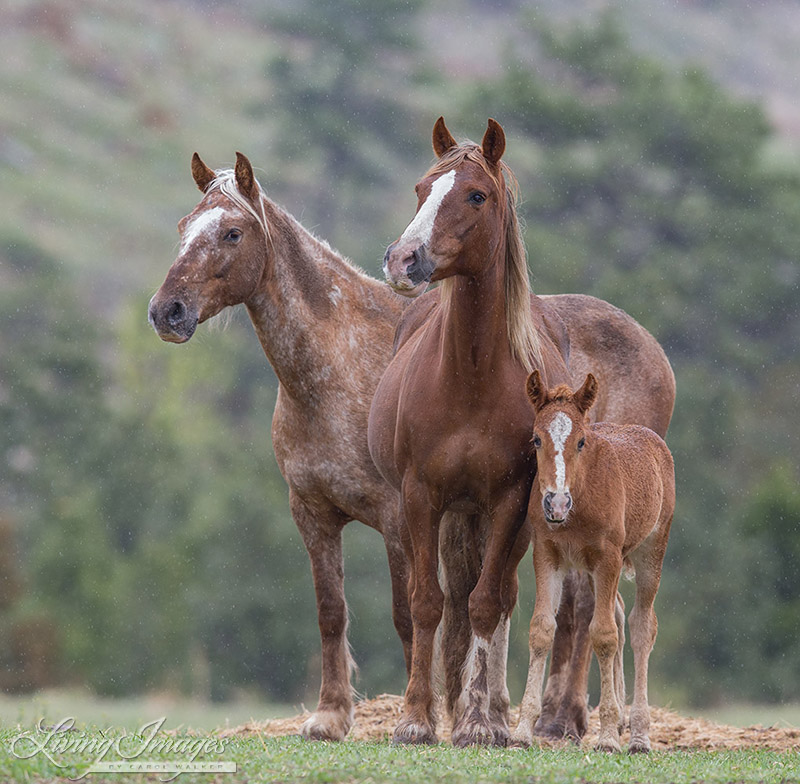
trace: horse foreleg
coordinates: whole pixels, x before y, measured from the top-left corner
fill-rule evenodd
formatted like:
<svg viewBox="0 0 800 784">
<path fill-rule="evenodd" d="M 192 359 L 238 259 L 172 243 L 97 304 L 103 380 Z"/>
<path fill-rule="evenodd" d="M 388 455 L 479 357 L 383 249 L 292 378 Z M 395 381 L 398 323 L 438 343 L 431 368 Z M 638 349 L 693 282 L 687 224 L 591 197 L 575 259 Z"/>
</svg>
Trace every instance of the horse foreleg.
<svg viewBox="0 0 800 784">
<path fill-rule="evenodd" d="M 454 745 L 487 744 L 506 745 L 509 737 L 506 719 L 494 720 L 489 715 L 490 684 L 489 677 L 489 658 L 494 635 L 510 599 L 511 585 L 506 571 L 515 549 L 518 536 L 524 524 L 529 487 L 520 485 L 514 488 L 497 504 L 492 516 L 484 561 L 479 580 L 469 599 L 469 615 L 473 638 L 464 670 L 461 703 L 464 707 L 460 717 L 453 729 L 452 740 Z"/>
<path fill-rule="evenodd" d="M 575 580 L 571 589 L 573 605 L 571 615 L 561 613 L 565 606 L 563 601 L 557 617 L 557 624 L 566 623 L 563 636 L 560 627 L 557 632 L 552 660 L 565 664 L 566 669 L 555 670 L 551 664 L 551 677 L 558 671 L 559 677 L 560 694 L 555 717 L 546 726 L 538 725 L 536 731 L 543 736 L 555 738 L 570 738 L 577 741 L 584 736 L 588 726 L 588 709 L 587 702 L 588 678 L 592 652 L 589 634 L 589 627 L 594 609 L 594 597 L 589 580 L 584 574 L 570 571 L 564 583 Z M 563 652 L 556 647 L 570 637 L 571 641 Z"/>
<path fill-rule="evenodd" d="M 390 574 L 392 597 L 392 615 L 395 628 L 402 643 L 407 674 L 410 675 L 411 669 L 413 626 L 409 602 L 409 578 L 410 572 L 408 560 L 402 537 L 402 525 L 399 518 L 399 509 L 398 516 L 383 526 L 383 534 Z"/>
<path fill-rule="evenodd" d="M 534 563 L 536 587 L 535 606 L 530 626 L 529 643 L 530 659 L 525 691 L 520 709 L 519 722 L 512 736 L 512 742 L 517 745 L 528 746 L 533 742 L 534 728 L 542 710 L 542 687 L 547 656 L 551 651 L 556 631 L 556 614 L 562 590 L 563 573 L 559 572 L 557 560 L 541 546 L 537 549 L 534 544 Z"/>
<path fill-rule="evenodd" d="M 616 752 L 620 751 L 620 735 L 619 730 L 620 712 L 614 680 L 615 660 L 619 643 L 619 635 L 615 616 L 617 589 L 622 565 L 620 555 L 617 553 L 607 556 L 598 563 L 592 575 L 595 591 L 595 606 L 590 628 L 591 643 L 599 664 L 601 684 L 601 690 L 599 710 L 600 718 L 600 735 L 595 748 L 598 750 Z"/>
<path fill-rule="evenodd" d="M 346 635 L 348 614 L 343 585 L 342 518 L 332 510 L 327 514 L 311 511 L 300 498 L 290 492 L 290 505 L 293 517 L 301 534 L 310 558 L 316 598 L 322 649 L 322 675 L 318 708 L 302 725 L 301 732 L 304 737 L 314 740 L 343 740 L 352 725 L 353 719 L 353 703 L 351 681 L 353 664 Z"/>
<path fill-rule="evenodd" d="M 435 724 L 434 699 L 431 678 L 435 634 L 443 613 L 443 595 L 437 576 L 440 514 L 431 508 L 425 488 L 407 476 L 403 483 L 403 510 L 411 541 L 413 555 L 411 603 L 411 612 L 413 623 L 413 639 L 411 673 L 405 695 L 403 715 L 393 735 L 394 743 L 433 743 L 437 741 Z"/>
</svg>

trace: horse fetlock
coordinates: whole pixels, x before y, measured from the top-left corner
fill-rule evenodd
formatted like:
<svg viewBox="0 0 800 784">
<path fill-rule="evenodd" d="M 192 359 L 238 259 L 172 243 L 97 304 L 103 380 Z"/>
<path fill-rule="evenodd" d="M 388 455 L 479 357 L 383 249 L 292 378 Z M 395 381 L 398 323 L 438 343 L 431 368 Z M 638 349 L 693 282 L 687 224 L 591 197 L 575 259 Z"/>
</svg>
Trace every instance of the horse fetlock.
<svg viewBox="0 0 800 784">
<path fill-rule="evenodd" d="M 438 740 L 433 724 L 428 722 L 422 722 L 407 718 L 400 721 L 393 734 L 392 743 L 403 745 L 429 745 L 436 744 Z"/>
<path fill-rule="evenodd" d="M 353 723 L 354 714 L 352 707 L 350 709 L 332 710 L 318 710 L 307 719 L 301 727 L 301 735 L 309 740 L 342 741 L 346 736 Z"/>
<path fill-rule="evenodd" d="M 487 715 L 477 707 L 473 707 L 465 712 L 453 729 L 452 736 L 452 744 L 457 747 L 465 747 L 471 745 L 495 745 L 495 732 Z M 508 735 L 506 730 L 505 739 L 501 745 L 507 745 Z"/>
</svg>

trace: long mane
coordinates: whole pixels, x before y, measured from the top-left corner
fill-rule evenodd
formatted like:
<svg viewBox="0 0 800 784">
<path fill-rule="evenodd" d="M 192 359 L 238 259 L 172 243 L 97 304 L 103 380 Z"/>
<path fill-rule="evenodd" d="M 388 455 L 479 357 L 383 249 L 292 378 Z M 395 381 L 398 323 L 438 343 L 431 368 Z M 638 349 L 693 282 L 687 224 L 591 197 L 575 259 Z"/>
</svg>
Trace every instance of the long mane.
<svg viewBox="0 0 800 784">
<path fill-rule="evenodd" d="M 515 175 L 504 162 L 500 161 L 500 176 L 491 170 L 478 145 L 467 142 L 450 149 L 437 160 L 425 176 L 445 173 L 468 161 L 480 165 L 495 182 L 499 190 L 506 190 L 505 229 L 506 250 L 505 261 L 505 303 L 507 334 L 512 354 L 529 373 L 542 362 L 542 351 L 540 338 L 531 315 L 530 297 L 531 291 L 526 252 L 522 237 L 517 211 L 519 188 Z M 444 308 L 449 305 L 454 283 L 454 278 L 446 278 L 440 285 L 440 298 Z"/>
<path fill-rule="evenodd" d="M 256 185 L 258 192 L 258 199 L 259 211 L 254 207 L 250 200 L 244 197 L 237 186 L 234 169 L 220 169 L 215 171 L 216 178 L 207 186 L 205 193 L 209 193 L 215 190 L 219 191 L 233 202 L 242 210 L 254 217 L 264 232 L 265 242 L 269 248 L 272 244 L 272 240 L 268 222 L 266 218 L 265 203 L 265 196 L 260 184 L 256 180 Z"/>
</svg>

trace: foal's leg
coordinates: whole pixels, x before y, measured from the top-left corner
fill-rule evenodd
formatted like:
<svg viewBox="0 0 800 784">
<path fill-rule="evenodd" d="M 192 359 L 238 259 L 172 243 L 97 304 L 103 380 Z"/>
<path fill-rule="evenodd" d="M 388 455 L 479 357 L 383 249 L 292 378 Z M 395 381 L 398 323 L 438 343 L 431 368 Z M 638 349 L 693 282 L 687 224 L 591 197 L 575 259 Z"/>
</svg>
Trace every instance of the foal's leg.
<svg viewBox="0 0 800 784">
<path fill-rule="evenodd" d="M 647 691 L 648 687 L 648 671 L 649 657 L 655 641 L 658 625 L 653 606 L 660 580 L 661 566 L 659 559 L 647 558 L 632 558 L 636 568 L 636 595 L 633 609 L 629 618 L 632 646 L 634 654 L 634 693 L 630 716 L 631 736 L 629 747 L 630 753 L 648 753 L 651 747 L 649 738 L 650 716 Z"/>
<path fill-rule="evenodd" d="M 317 709 L 301 726 L 301 735 L 312 740 L 343 740 L 352 725 L 353 709 L 351 678 L 353 664 L 346 636 L 348 617 L 343 584 L 342 530 L 343 524 L 341 516 L 332 509 L 325 512 L 311 511 L 294 492 L 290 490 L 290 506 L 292 514 L 306 546 L 310 558 L 315 591 L 322 648 L 322 679 Z"/>
<path fill-rule="evenodd" d="M 621 568 L 621 556 L 617 553 L 608 555 L 598 563 L 592 575 L 595 588 L 595 608 L 589 631 L 593 649 L 599 664 L 601 681 L 600 714 L 600 735 L 596 746 L 596 750 L 620 752 L 619 727 L 620 713 L 614 679 L 615 660 L 619 641 L 618 629 L 615 618 L 616 597 Z"/>
<path fill-rule="evenodd" d="M 547 656 L 551 651 L 556 630 L 556 611 L 559 605 L 563 582 L 563 573 L 557 570 L 551 559 L 547 557 L 540 546 L 538 553 L 534 542 L 534 564 L 536 587 L 535 606 L 530 626 L 529 643 L 530 659 L 526 686 L 521 705 L 518 725 L 512 735 L 512 742 L 516 745 L 529 746 L 533 743 L 534 728 L 542 710 L 542 687 Z"/>
<path fill-rule="evenodd" d="M 545 695 L 545 709 L 549 707 L 555 714 L 543 715 L 537 724 L 536 733 L 546 737 L 561 739 L 565 737 L 578 741 L 585 734 L 588 724 L 587 691 L 592 649 L 589 634 L 589 626 L 594 610 L 594 595 L 587 575 L 573 570 L 568 573 L 565 582 L 566 597 L 562 596 L 562 601 L 556 618 L 557 628 L 551 664 L 551 672 Z M 555 688 L 551 689 L 550 681 L 556 677 Z"/>
<path fill-rule="evenodd" d="M 403 505 L 413 552 L 413 564 L 412 571 L 413 587 L 410 593 L 411 611 L 413 622 L 413 643 L 411 673 L 405 695 L 403 715 L 393 735 L 393 743 L 435 743 L 437 739 L 435 730 L 434 697 L 431 680 L 432 662 L 436 630 L 442 617 L 444 597 L 437 576 L 439 527 L 440 515 L 430 505 L 425 488 L 407 475 L 403 482 Z"/>
</svg>

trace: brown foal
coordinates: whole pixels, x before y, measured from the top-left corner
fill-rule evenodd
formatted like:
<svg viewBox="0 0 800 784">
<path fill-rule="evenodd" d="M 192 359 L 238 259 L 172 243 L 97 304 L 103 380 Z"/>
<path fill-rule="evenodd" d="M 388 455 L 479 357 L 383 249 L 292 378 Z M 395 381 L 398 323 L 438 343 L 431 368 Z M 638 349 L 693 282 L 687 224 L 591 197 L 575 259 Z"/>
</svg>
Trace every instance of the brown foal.
<svg viewBox="0 0 800 784">
<path fill-rule="evenodd" d="M 577 392 L 564 385 L 548 390 L 536 369 L 528 378 L 526 389 L 536 415 L 532 441 L 537 460 L 537 477 L 530 499 L 528 515 L 533 527 L 536 598 L 530 629 L 530 667 L 514 742 L 529 745 L 542 707 L 541 696 L 546 658 L 552 647 L 563 578 L 570 567 L 588 572 L 595 594 L 594 611 L 589 629 L 592 646 L 600 665 L 601 682 L 600 713 L 601 728 L 597 749 L 620 751 L 619 727 L 624 709 L 614 664 L 621 638 L 614 610 L 620 576 L 624 566 L 635 573 L 636 597 L 629 619 L 635 670 L 634 691 L 630 719 L 631 729 L 630 752 L 649 752 L 648 660 L 656 637 L 657 621 L 653 606 L 657 591 L 675 505 L 674 461 L 664 441 L 652 430 L 637 425 L 589 424 L 587 416 L 599 389 L 592 373 Z"/>
</svg>

